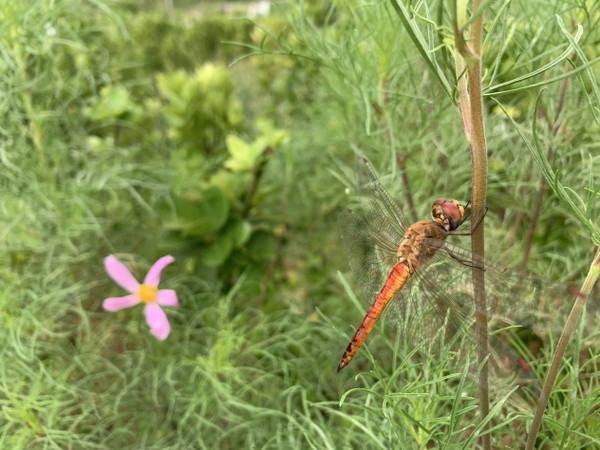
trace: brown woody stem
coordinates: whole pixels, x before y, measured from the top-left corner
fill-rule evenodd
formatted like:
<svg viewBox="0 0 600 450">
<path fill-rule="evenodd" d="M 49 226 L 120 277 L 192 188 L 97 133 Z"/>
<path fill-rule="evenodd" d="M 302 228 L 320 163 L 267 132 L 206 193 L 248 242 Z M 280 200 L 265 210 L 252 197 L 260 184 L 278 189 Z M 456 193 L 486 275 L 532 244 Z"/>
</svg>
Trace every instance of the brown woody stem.
<svg viewBox="0 0 600 450">
<path fill-rule="evenodd" d="M 464 31 L 456 23 L 456 70 L 459 75 L 463 73 L 466 62 L 467 90 L 459 77 L 458 88 L 460 97 L 459 108 L 465 133 L 470 145 L 472 168 L 472 217 L 482 217 L 481 222 L 477 228 L 473 230 L 471 245 L 474 254 L 484 256 L 484 221 L 483 216 L 486 206 L 487 174 L 487 153 L 483 109 L 481 78 L 481 49 L 483 26 L 483 13 L 472 22 L 471 29 L 472 38 L 469 46 L 465 39 Z M 476 334 L 478 350 L 479 374 L 479 392 L 481 421 L 489 415 L 489 373 L 487 360 L 489 355 L 488 342 L 487 308 L 485 294 L 485 272 L 474 268 L 472 274 L 476 315 Z M 481 438 L 482 447 L 487 450 L 491 449 L 491 443 L 488 422 L 485 426 Z M 477 11 L 480 6 L 480 0 L 473 0 L 473 10 Z M 461 15 L 459 10 L 456 15 Z"/>
</svg>

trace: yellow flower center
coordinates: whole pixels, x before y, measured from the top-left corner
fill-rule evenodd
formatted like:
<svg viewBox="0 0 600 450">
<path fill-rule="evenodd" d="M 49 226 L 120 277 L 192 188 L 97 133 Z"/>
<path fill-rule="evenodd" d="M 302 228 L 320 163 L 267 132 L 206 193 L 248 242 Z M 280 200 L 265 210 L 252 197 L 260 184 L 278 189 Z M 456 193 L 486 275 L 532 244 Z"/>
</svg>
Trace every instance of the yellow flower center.
<svg viewBox="0 0 600 450">
<path fill-rule="evenodd" d="M 140 299 L 145 303 L 155 302 L 158 290 L 156 286 L 147 285 L 141 284 L 137 293 L 137 294 Z"/>
</svg>

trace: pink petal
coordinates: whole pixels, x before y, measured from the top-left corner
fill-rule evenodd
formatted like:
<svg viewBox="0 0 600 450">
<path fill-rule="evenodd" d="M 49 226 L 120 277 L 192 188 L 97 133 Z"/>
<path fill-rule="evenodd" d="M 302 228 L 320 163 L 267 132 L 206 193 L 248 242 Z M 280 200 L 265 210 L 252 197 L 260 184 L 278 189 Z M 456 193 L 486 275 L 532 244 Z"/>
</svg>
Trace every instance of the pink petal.
<svg viewBox="0 0 600 450">
<path fill-rule="evenodd" d="M 139 284 L 128 269 L 114 256 L 110 255 L 104 261 L 105 268 L 109 276 L 119 285 L 131 293 L 135 293 L 139 288 Z"/>
<path fill-rule="evenodd" d="M 169 264 L 175 261 L 175 258 L 169 255 L 162 257 L 153 264 L 146 276 L 143 284 L 154 286 L 158 286 L 160 279 L 160 275 L 162 270 Z"/>
<path fill-rule="evenodd" d="M 174 290 L 158 290 L 156 301 L 161 305 L 169 306 L 178 307 L 179 305 L 176 293 Z"/>
<path fill-rule="evenodd" d="M 151 329 L 151 331 L 158 339 L 163 340 L 167 338 L 170 332 L 170 326 L 166 315 L 163 310 L 159 307 L 157 303 L 148 303 L 145 308 L 145 312 L 146 320 Z"/>
<path fill-rule="evenodd" d="M 129 295 L 125 296 L 112 298 L 108 298 L 103 301 L 103 308 L 108 311 L 115 311 L 133 306 L 139 303 L 140 299 L 135 295 Z"/>
</svg>

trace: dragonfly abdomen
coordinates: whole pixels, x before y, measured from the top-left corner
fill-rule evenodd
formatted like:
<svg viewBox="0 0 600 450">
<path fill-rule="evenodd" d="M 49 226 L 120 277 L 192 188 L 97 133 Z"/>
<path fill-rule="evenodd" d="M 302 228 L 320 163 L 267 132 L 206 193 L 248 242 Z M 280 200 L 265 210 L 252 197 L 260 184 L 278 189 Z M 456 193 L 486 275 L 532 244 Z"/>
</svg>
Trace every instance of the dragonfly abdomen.
<svg viewBox="0 0 600 450">
<path fill-rule="evenodd" d="M 373 302 L 351 340 L 344 353 L 337 369 L 337 373 L 346 366 L 364 343 L 368 335 L 392 298 L 397 294 L 407 281 L 411 272 L 407 261 L 402 261 L 395 264 L 389 274 L 384 285 Z"/>
</svg>

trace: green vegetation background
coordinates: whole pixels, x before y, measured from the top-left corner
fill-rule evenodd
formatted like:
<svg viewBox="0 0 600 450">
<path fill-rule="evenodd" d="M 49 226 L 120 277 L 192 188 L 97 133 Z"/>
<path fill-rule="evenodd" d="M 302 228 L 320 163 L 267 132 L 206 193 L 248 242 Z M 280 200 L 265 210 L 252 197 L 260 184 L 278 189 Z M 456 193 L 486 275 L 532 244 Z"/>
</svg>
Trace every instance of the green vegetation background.
<svg viewBox="0 0 600 450">
<path fill-rule="evenodd" d="M 477 431 L 476 390 L 464 376 L 465 361 L 456 361 L 450 354 L 411 364 L 409 343 L 396 341 L 393 326 L 379 325 L 369 343 L 348 369 L 338 375 L 334 371 L 365 305 L 345 289 L 347 263 L 337 236 L 337 213 L 349 204 L 346 189 L 353 181 L 353 164 L 357 155 L 367 156 L 382 175 L 383 181 L 414 219 L 427 218 L 432 200 L 441 197 L 469 199 L 470 157 L 456 110 L 421 60 L 388 3 L 315 1 L 272 6 L 270 15 L 252 21 L 221 14 L 216 3 L 197 7 L 192 2 L 166 16 L 158 3 L 62 0 L 0 3 L 0 448 L 470 448 Z M 599 170 L 597 65 L 550 83 L 584 63 L 580 54 L 503 90 L 500 84 L 543 67 L 567 48 L 568 40 L 554 15 L 574 34 L 576 23 L 585 31 L 577 47 L 593 62 L 598 56 L 598 6 L 594 2 L 491 2 L 486 50 L 489 155 L 488 230 L 489 254 L 495 261 L 518 268 L 528 247 L 528 268 L 550 279 L 579 285 L 593 252 L 588 231 L 545 189 L 539 218 L 534 218 L 541 176 L 519 135 L 497 104 L 500 101 L 530 140 L 536 114 L 540 147 L 553 150 L 548 158 L 563 183 L 580 196 L 590 218 L 597 213 L 597 176 Z M 596 330 L 579 338 L 543 425 L 544 442 L 560 442 L 565 448 L 599 447 Z M 149 334 L 139 308 L 107 313 L 101 309 L 102 299 L 125 294 L 103 272 L 102 258 L 114 253 L 140 278 L 158 256 L 173 254 L 178 260 L 164 272 L 161 287 L 177 289 L 181 308 L 167 310 L 172 327 L 171 337 L 161 343 Z M 534 409 L 494 410 L 499 443 L 523 442 L 524 423 Z M 439 40 L 441 60 L 450 61 L 449 29 L 428 27 L 424 11 L 442 10 L 434 2 L 422 9 L 422 27 Z M 547 81 L 538 110 L 535 103 L 541 88 L 528 86 Z M 526 244 L 531 223 L 535 222 L 532 244 Z"/>
</svg>

